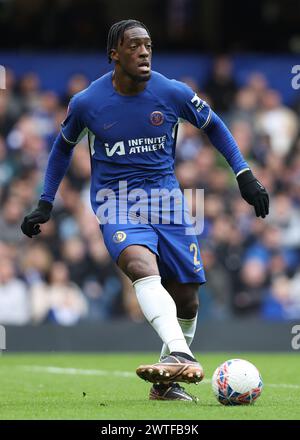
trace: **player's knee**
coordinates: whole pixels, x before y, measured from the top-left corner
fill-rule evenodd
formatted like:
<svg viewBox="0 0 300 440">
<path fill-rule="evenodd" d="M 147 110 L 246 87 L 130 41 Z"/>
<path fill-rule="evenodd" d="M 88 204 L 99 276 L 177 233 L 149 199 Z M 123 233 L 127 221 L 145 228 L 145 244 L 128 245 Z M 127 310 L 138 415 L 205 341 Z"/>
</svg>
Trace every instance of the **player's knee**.
<svg viewBox="0 0 300 440">
<path fill-rule="evenodd" d="M 199 307 L 199 305 L 198 288 L 197 290 L 193 290 L 189 292 L 185 295 L 181 295 L 180 300 L 177 299 L 176 303 L 177 307 L 177 311 L 178 317 L 185 319 L 193 319 L 196 315 L 198 311 Z"/>
<path fill-rule="evenodd" d="M 195 296 L 195 297 L 189 300 L 183 307 L 182 313 L 184 314 L 186 319 L 191 319 L 195 317 L 198 311 L 199 305 L 199 301 L 197 296 Z"/>
<path fill-rule="evenodd" d="M 124 268 L 124 270 L 127 276 L 133 281 L 137 280 L 141 278 L 153 275 L 159 275 L 159 273 L 156 265 L 153 264 L 145 259 L 139 258 L 134 258 L 127 262 Z"/>
</svg>

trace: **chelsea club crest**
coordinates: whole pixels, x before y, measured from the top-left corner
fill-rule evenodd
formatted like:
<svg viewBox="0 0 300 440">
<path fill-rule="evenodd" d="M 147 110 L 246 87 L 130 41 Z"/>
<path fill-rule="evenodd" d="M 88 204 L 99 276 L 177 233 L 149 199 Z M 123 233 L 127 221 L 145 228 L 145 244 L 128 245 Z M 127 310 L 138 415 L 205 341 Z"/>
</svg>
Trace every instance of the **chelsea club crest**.
<svg viewBox="0 0 300 440">
<path fill-rule="evenodd" d="M 153 111 L 150 116 L 150 120 L 152 124 L 152 125 L 156 126 L 160 126 L 164 121 L 164 116 L 162 112 L 158 111 Z"/>
<path fill-rule="evenodd" d="M 126 236 L 127 236 L 125 232 L 121 231 L 117 231 L 113 236 L 113 240 L 115 243 L 119 243 L 123 242 L 126 238 Z"/>
</svg>

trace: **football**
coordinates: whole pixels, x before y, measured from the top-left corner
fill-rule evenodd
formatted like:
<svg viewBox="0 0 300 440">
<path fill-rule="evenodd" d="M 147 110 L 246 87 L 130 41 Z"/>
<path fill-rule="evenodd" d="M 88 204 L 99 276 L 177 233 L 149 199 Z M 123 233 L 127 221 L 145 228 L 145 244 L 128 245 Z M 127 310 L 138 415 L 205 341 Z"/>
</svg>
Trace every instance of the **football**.
<svg viewBox="0 0 300 440">
<path fill-rule="evenodd" d="M 258 370 L 253 364 L 245 360 L 239 359 L 233 359 L 225 361 L 215 371 L 212 378 L 212 389 L 218 401 L 224 405 L 245 405 L 254 403 L 261 394 L 263 386 L 262 379 Z"/>
</svg>

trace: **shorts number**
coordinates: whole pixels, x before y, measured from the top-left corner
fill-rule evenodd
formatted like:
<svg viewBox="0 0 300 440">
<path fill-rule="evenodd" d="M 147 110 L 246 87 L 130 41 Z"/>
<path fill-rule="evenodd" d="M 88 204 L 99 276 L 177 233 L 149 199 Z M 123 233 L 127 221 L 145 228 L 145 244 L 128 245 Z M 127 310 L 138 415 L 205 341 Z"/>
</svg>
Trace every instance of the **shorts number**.
<svg viewBox="0 0 300 440">
<path fill-rule="evenodd" d="M 200 262 L 197 258 L 198 251 L 198 247 L 196 243 L 192 243 L 190 246 L 190 252 L 194 252 L 194 265 L 196 266 L 200 264 Z"/>
</svg>

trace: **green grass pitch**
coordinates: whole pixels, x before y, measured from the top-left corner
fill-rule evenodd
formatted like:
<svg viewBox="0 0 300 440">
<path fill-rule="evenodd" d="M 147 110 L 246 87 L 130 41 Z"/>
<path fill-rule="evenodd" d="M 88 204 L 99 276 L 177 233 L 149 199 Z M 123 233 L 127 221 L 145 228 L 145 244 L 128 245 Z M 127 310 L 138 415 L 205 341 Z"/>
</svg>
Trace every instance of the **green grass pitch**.
<svg viewBox="0 0 300 440">
<path fill-rule="evenodd" d="M 118 354 L 10 354 L 4 353 L 0 358 L 0 419 L 46 419 L 143 420 L 163 420 L 266 419 L 300 419 L 300 383 L 299 379 L 300 363 L 299 354 L 270 354 L 238 353 L 199 354 L 198 358 L 204 367 L 206 375 L 205 380 L 199 385 L 186 385 L 186 389 L 201 399 L 197 402 L 161 402 L 148 400 L 149 384 L 139 379 L 135 374 L 135 369 L 139 364 L 156 362 L 156 354 Z M 263 394 L 253 406 L 243 406 L 225 407 L 219 404 L 212 393 L 210 381 L 213 372 L 220 363 L 228 359 L 237 357 L 249 360 L 255 364 L 260 371 L 264 382 Z"/>
</svg>

